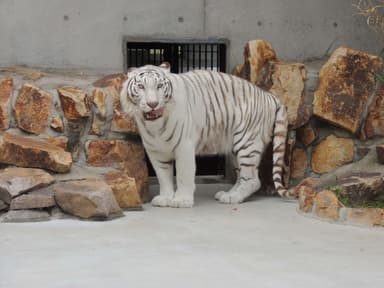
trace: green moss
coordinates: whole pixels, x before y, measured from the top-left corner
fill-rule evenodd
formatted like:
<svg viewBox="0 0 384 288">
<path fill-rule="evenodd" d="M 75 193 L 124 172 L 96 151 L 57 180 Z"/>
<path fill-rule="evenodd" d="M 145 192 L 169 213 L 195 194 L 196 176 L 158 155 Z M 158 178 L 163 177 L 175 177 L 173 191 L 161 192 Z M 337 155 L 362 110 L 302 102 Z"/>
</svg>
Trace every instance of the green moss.
<svg viewBox="0 0 384 288">
<path fill-rule="evenodd" d="M 363 203 L 359 205 L 353 205 L 350 201 L 346 196 L 342 194 L 342 187 L 338 185 L 334 185 L 327 188 L 331 191 L 334 192 L 338 199 L 345 207 L 354 208 L 384 208 L 384 199 L 377 199 L 368 201 Z"/>
<path fill-rule="evenodd" d="M 376 80 L 382 83 L 384 83 L 384 74 L 377 74 L 376 76 Z"/>
</svg>

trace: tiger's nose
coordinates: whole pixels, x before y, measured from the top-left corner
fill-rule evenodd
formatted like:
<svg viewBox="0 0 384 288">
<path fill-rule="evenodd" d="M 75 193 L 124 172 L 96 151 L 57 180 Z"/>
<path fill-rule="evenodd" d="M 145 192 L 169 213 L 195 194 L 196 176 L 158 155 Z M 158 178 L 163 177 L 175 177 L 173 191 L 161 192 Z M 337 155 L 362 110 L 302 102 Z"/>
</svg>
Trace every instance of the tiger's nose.
<svg viewBox="0 0 384 288">
<path fill-rule="evenodd" d="M 147 102 L 147 105 L 153 109 L 157 107 L 159 103 L 158 101 L 154 101 L 152 102 Z"/>
</svg>

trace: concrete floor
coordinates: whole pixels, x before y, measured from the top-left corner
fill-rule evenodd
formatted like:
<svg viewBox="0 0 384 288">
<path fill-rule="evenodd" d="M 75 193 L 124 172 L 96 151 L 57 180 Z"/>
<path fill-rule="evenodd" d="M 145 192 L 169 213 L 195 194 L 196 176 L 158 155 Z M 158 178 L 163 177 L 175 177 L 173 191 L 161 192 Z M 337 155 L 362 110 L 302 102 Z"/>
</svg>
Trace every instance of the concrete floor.
<svg viewBox="0 0 384 288">
<path fill-rule="evenodd" d="M 245 204 L 229 206 L 217 203 L 212 197 L 218 185 L 210 185 L 198 190 L 196 207 L 189 209 L 155 208 L 145 204 L 145 211 L 125 212 L 125 217 L 106 222 L 89 222 L 70 219 L 28 224 L 0 224 L 0 288 L 38 287 L 42 288 L 113 287 L 242 287 L 307 287 L 349 287 L 383 287 L 384 279 L 383 259 L 384 255 L 384 229 L 374 229 L 345 226 L 323 222 L 297 215 L 295 203 L 284 202 L 278 198 L 256 198 Z"/>
</svg>

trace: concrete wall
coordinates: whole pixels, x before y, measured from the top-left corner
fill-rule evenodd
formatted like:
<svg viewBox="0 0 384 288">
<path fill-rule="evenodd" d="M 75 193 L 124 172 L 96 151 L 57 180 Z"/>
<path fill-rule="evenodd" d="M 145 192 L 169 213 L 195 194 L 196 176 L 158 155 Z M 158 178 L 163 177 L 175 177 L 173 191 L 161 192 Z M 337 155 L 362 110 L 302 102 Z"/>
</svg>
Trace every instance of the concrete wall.
<svg viewBox="0 0 384 288">
<path fill-rule="evenodd" d="M 158 38 L 202 38 L 217 37 L 229 39 L 229 69 L 243 61 L 242 56 L 243 45 L 247 40 L 261 38 L 270 42 L 276 50 L 280 59 L 291 61 L 322 57 L 341 44 L 375 53 L 379 52 L 384 45 L 378 41 L 376 35 L 366 27 L 364 19 L 353 15 L 355 12 L 351 5 L 351 0 L 190 0 L 42 0 L 0 0 L 0 66 L 19 64 L 34 66 L 56 68 L 81 68 L 111 70 L 121 70 L 123 66 L 122 41 L 123 36 Z"/>
</svg>

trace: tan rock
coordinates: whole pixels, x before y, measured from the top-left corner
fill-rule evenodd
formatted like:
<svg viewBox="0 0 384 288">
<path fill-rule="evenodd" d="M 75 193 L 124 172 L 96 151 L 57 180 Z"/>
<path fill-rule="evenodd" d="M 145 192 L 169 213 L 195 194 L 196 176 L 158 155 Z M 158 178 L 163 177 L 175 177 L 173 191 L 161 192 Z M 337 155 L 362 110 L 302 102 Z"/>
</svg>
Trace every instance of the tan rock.
<svg viewBox="0 0 384 288">
<path fill-rule="evenodd" d="M 383 71 L 384 65 L 383 60 L 379 57 L 368 54 L 364 52 L 351 49 L 350 48 L 340 47 L 334 51 L 330 58 L 320 71 L 320 82 L 317 90 L 314 95 L 314 99 L 313 106 L 315 115 L 331 123 L 344 128 L 353 133 L 357 132 L 363 120 L 364 111 L 371 95 L 373 95 L 375 87 L 375 77 L 379 72 Z"/>
<path fill-rule="evenodd" d="M 99 79 L 93 83 L 94 88 L 95 87 L 102 88 L 110 87 L 114 87 L 116 91 L 120 91 L 123 83 L 126 79 L 127 81 L 127 75 L 122 73 L 119 73 L 115 74 L 111 74 Z"/>
<path fill-rule="evenodd" d="M 316 194 L 315 201 L 315 212 L 318 217 L 329 219 L 336 221 L 339 219 L 339 210 L 341 206 L 336 195 L 332 192 L 327 190 L 324 190 Z"/>
<path fill-rule="evenodd" d="M 17 122 L 19 128 L 25 131 L 33 134 L 38 135 L 44 132 L 48 124 L 48 119 L 51 109 L 51 102 L 52 98 L 50 94 L 42 90 L 35 86 L 28 84 L 24 84 L 21 89 L 19 94 L 16 100 L 14 109 Z"/>
<path fill-rule="evenodd" d="M 3 79 L 0 79 L 0 130 L 5 130 L 9 128 L 9 121 L 10 121 L 9 117 L 8 108 L 13 92 L 13 79 L 11 78 L 7 78 Z"/>
<path fill-rule="evenodd" d="M 59 93 L 62 108 L 64 112 L 65 116 L 68 120 L 76 120 L 90 116 L 90 106 L 87 91 L 79 88 L 73 87 L 64 87 L 57 89 L 58 95 Z"/>
<path fill-rule="evenodd" d="M 36 72 L 32 72 L 29 76 L 30 79 L 36 80 L 42 77 L 42 73 L 39 71 L 34 71 Z"/>
<path fill-rule="evenodd" d="M 80 180 L 78 181 L 72 181 L 59 183 L 54 185 L 55 198 L 56 202 L 62 210 L 71 215 L 86 219 L 92 218 L 105 219 L 111 216 L 119 216 L 123 214 L 115 199 L 112 190 L 104 181 L 96 180 Z"/>
<path fill-rule="evenodd" d="M 292 188 L 290 188 L 289 194 L 292 195 L 297 195 L 298 197 L 299 209 L 304 212 L 307 213 L 311 212 L 313 207 L 314 197 L 315 197 L 317 188 L 319 187 L 321 183 L 319 178 L 306 178 L 299 183 L 299 184 Z"/>
<path fill-rule="evenodd" d="M 112 121 L 111 130 L 115 132 L 135 134 L 139 134 L 138 129 L 136 123 L 134 119 L 123 112 L 120 102 L 119 98 L 120 90 L 116 90 L 116 88 L 114 87 L 109 87 L 108 89 L 113 99 L 113 117 Z"/>
<path fill-rule="evenodd" d="M 312 144 L 317 138 L 316 132 L 315 131 L 311 124 L 309 122 L 297 129 L 297 137 L 298 141 L 299 141 L 306 146 L 308 146 Z"/>
<path fill-rule="evenodd" d="M 295 178 L 299 178 L 304 176 L 308 166 L 308 162 L 306 150 L 299 148 L 296 147 L 293 151 L 291 166 L 291 177 Z"/>
<path fill-rule="evenodd" d="M 104 175 L 105 180 L 108 185 L 112 188 L 114 195 L 121 209 L 132 208 L 141 208 L 141 201 L 139 192 L 136 186 L 136 182 L 134 178 L 127 176 L 127 174 L 123 172 L 110 172 Z"/>
<path fill-rule="evenodd" d="M 6 133 L 2 133 L 0 136 L 0 163 L 12 164 L 17 166 L 26 167 L 41 168 L 51 170 L 55 172 L 64 173 L 68 172 L 71 168 L 72 162 L 71 154 L 52 144 L 49 144 L 43 141 Z"/>
<path fill-rule="evenodd" d="M 144 201 L 148 200 L 148 172 L 145 158 L 144 147 L 140 144 L 135 142 L 120 140 L 94 140 L 87 143 L 87 163 L 89 166 L 100 167 L 110 166 L 124 170 L 128 176 L 135 178 L 137 188 L 140 193 L 141 197 Z"/>
<path fill-rule="evenodd" d="M 263 77 L 259 77 L 258 85 L 264 89 L 279 97 L 282 102 L 287 107 L 288 121 L 290 126 L 295 129 L 308 122 L 310 115 L 309 110 L 305 103 L 305 88 L 306 72 L 304 64 L 298 63 L 287 63 L 271 61 L 263 67 Z"/>
<path fill-rule="evenodd" d="M 53 118 L 51 122 L 50 127 L 57 132 L 62 133 L 64 132 L 64 125 L 62 120 L 61 117 L 57 116 Z"/>
<path fill-rule="evenodd" d="M 247 42 L 244 48 L 244 59 L 245 63 L 241 73 L 241 76 L 246 79 L 255 84 L 258 82 L 261 70 L 264 65 L 269 61 L 277 60 L 276 58 L 276 54 L 270 43 L 263 40 L 254 40 Z"/>
<path fill-rule="evenodd" d="M 376 151 L 378 159 L 378 161 L 382 164 L 384 164 L 384 144 L 380 144 L 382 145 L 377 145 L 376 147 Z"/>
<path fill-rule="evenodd" d="M 14 198 L 33 189 L 41 187 L 48 186 L 56 180 L 51 175 L 43 170 L 39 169 L 15 168 L 7 168 L 0 171 L 0 199 L 6 203 L 11 203 L 12 198 Z"/>
<path fill-rule="evenodd" d="M 8 223 L 19 223 L 34 222 L 49 221 L 50 219 L 50 215 L 49 213 L 45 211 L 33 210 L 10 210 L 10 211 L 3 215 L 1 221 L 1 222 Z"/>
<path fill-rule="evenodd" d="M 63 150 L 67 150 L 68 142 L 68 138 L 64 136 L 60 136 L 62 137 L 46 137 L 45 136 L 44 141 L 50 144 L 52 144 L 63 149 Z"/>
<path fill-rule="evenodd" d="M 98 167 L 109 166 L 117 168 L 123 168 L 126 162 L 134 162 L 140 160 L 144 160 L 145 155 L 143 146 L 140 144 L 135 142 L 122 140 L 92 140 L 87 143 L 87 163 L 89 166 Z"/>
<path fill-rule="evenodd" d="M 102 135 L 102 127 L 105 123 L 106 118 L 107 114 L 106 105 L 106 96 L 103 90 L 98 88 L 97 88 L 93 90 L 93 97 L 92 102 L 94 106 L 96 111 L 93 115 L 92 125 L 90 130 L 90 134 L 97 135 Z"/>
<path fill-rule="evenodd" d="M 365 124 L 363 125 L 360 137 L 362 139 L 372 138 L 375 136 L 384 136 L 384 84 L 380 84 L 377 89 L 376 94 L 369 108 L 368 113 Z"/>
<path fill-rule="evenodd" d="M 339 167 L 352 161 L 354 152 L 354 144 L 352 139 L 341 138 L 331 135 L 324 140 L 319 143 L 314 149 L 312 155 L 312 168 L 314 172 L 319 173 L 324 173 L 329 172 Z"/>
<path fill-rule="evenodd" d="M 359 224 L 373 226 L 384 226 L 384 209 L 366 208 L 347 208 L 346 219 L 347 222 L 354 224 Z"/>
<path fill-rule="evenodd" d="M 48 208 L 52 207 L 56 205 L 53 194 L 52 195 L 48 195 L 32 193 L 33 194 L 25 194 L 13 199 L 11 202 L 10 207 L 11 210 L 18 210 L 35 209 Z"/>
</svg>

